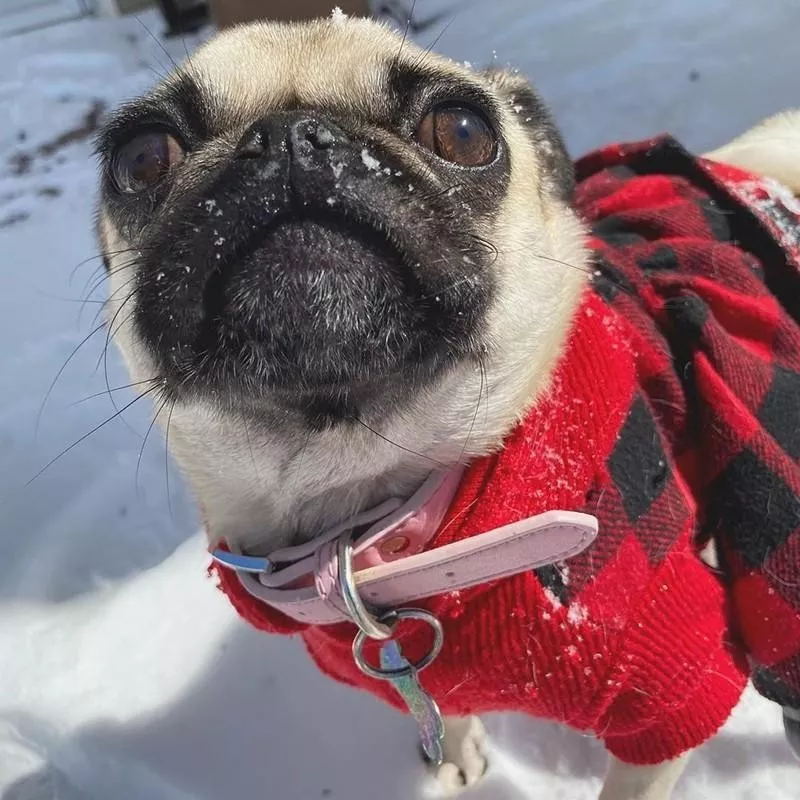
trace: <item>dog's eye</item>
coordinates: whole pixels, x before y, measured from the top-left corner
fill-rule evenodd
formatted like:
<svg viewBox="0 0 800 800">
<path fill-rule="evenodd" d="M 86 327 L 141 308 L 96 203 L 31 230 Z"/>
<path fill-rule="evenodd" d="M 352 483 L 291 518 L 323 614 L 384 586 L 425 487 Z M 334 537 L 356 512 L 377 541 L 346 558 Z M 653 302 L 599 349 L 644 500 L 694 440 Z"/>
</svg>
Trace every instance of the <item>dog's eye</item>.
<svg viewBox="0 0 800 800">
<path fill-rule="evenodd" d="M 117 150 L 112 160 L 112 176 L 120 192 L 135 193 L 154 186 L 161 181 L 170 169 L 182 160 L 185 154 L 183 147 L 173 136 L 164 131 L 150 131 L 136 136 Z"/>
<path fill-rule="evenodd" d="M 483 166 L 489 163 L 495 158 L 497 147 L 496 135 L 486 120 L 480 114 L 468 108 L 455 105 L 444 105 L 433 109 L 423 118 L 418 131 L 418 140 L 421 145 L 443 159 L 461 166 L 472 167 Z"/>
</svg>

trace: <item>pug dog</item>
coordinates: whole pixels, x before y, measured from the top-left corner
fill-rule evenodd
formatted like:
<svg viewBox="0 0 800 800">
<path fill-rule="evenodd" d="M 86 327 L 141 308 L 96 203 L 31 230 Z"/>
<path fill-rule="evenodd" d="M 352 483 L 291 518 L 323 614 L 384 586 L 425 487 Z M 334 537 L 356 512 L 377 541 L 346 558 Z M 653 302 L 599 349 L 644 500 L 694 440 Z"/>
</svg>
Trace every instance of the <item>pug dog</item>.
<svg viewBox="0 0 800 800">
<path fill-rule="evenodd" d="M 467 463 L 493 451 L 544 394 L 593 269 L 584 226 L 572 208 L 573 164 L 544 103 L 522 76 L 509 70 L 474 71 L 416 46 L 377 22 L 335 17 L 304 24 L 257 24 L 238 27 L 216 36 L 148 94 L 127 104 L 106 123 L 98 142 L 102 173 L 97 231 L 109 279 L 108 320 L 133 380 L 148 388 L 172 453 L 198 498 L 210 537 L 254 556 L 302 543 L 389 497 L 410 497 L 435 467 Z M 798 116 L 790 116 L 718 151 L 715 156 L 800 186 Z M 686 761 L 686 755 L 657 764 L 631 764 L 612 756 L 601 797 L 605 800 L 668 800 Z M 445 758 L 436 775 L 448 791 L 475 783 L 485 771 L 484 734 L 477 718 L 446 718 Z"/>
</svg>

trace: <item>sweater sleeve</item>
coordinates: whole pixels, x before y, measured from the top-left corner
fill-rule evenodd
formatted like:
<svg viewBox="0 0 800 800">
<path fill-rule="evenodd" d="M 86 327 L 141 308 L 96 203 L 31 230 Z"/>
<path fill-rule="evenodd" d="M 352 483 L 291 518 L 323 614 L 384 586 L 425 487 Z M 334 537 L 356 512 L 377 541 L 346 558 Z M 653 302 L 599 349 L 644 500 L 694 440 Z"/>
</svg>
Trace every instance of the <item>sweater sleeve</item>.
<svg viewBox="0 0 800 800">
<path fill-rule="evenodd" d="M 611 679 L 622 687 L 597 727 L 607 749 L 622 761 L 638 764 L 655 764 L 697 747 L 713 736 L 724 723 L 739 700 L 747 681 L 748 667 L 743 657 L 731 647 L 725 636 L 726 600 L 724 587 L 690 551 L 688 546 L 670 555 L 654 575 L 625 632 L 625 644 Z"/>
<path fill-rule="evenodd" d="M 694 157 L 673 140 L 664 138 L 632 146 L 608 148 L 578 163 L 578 204 L 598 237 L 600 289 L 640 330 L 640 377 L 699 510 L 700 538 L 715 539 L 728 589 L 732 623 L 750 659 L 756 688 L 766 697 L 788 707 L 800 708 L 800 201 L 774 181 Z M 607 234 L 625 230 L 625 239 Z"/>
</svg>

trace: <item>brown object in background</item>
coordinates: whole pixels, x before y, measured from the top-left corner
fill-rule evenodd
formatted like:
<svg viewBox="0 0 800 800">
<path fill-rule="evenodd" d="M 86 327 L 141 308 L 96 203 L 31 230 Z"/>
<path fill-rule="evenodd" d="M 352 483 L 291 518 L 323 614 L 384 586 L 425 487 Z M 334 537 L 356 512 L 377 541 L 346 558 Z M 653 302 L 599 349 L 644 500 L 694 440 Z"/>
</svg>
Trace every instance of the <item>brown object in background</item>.
<svg viewBox="0 0 800 800">
<path fill-rule="evenodd" d="M 369 0 L 209 0 L 212 19 L 220 29 L 240 23 L 249 22 L 260 19 L 282 21 L 291 21 L 330 16 L 333 8 L 337 6 L 346 14 L 356 16 L 370 16 Z"/>
</svg>

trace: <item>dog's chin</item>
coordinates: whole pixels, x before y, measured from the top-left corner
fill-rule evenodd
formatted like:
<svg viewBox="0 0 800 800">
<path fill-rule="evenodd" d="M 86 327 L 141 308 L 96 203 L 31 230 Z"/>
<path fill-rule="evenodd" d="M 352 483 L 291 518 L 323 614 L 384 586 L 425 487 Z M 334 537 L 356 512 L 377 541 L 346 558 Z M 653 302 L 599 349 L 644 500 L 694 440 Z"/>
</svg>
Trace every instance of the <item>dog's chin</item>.
<svg viewBox="0 0 800 800">
<path fill-rule="evenodd" d="M 209 396 L 245 411 L 258 411 L 270 407 L 297 411 L 318 424 L 329 425 L 393 404 L 466 354 L 468 337 L 442 337 L 442 300 L 417 282 L 413 258 L 394 243 L 386 231 L 329 210 L 320 213 L 292 215 L 278 220 L 243 253 L 221 252 L 222 267 L 213 274 L 205 287 L 203 322 L 191 348 L 182 348 L 181 364 L 176 364 L 181 390 Z M 462 325 L 468 325 L 473 314 L 452 312 Z"/>
<path fill-rule="evenodd" d="M 222 305 L 217 314 L 210 299 L 209 316 L 217 318 L 216 332 L 221 357 L 242 358 L 265 377 L 270 390 L 290 397 L 353 391 L 395 373 L 411 357 L 418 313 L 411 302 L 403 255 L 375 230 L 318 215 L 285 219 L 272 227 L 264 241 L 223 276 L 221 290 L 212 293 Z"/>
</svg>

